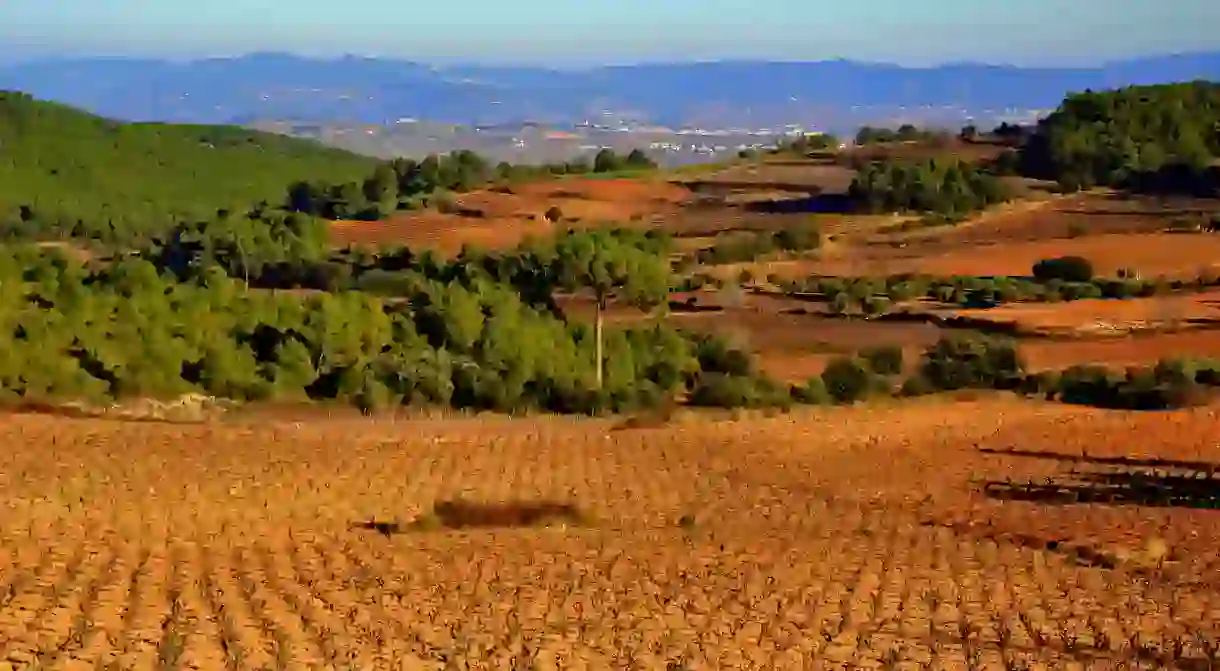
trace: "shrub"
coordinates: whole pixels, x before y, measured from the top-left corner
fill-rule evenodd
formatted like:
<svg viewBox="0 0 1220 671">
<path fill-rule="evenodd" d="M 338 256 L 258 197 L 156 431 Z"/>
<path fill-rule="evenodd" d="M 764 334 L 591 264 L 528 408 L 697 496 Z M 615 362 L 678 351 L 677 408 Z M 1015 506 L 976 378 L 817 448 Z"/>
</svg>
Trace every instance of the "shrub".
<svg viewBox="0 0 1220 671">
<path fill-rule="evenodd" d="M 931 394 L 936 391 L 935 387 L 926 377 L 921 374 L 917 374 L 905 379 L 900 389 L 900 395 L 907 397 L 913 397 Z"/>
<path fill-rule="evenodd" d="M 1102 366 L 1092 365 L 1075 365 L 1061 372 L 1059 378 L 1059 394 L 1062 401 L 1075 404 L 1108 406 L 1119 381 L 1110 370 Z"/>
<path fill-rule="evenodd" d="M 786 406 L 791 403 L 791 393 L 765 378 L 728 375 L 717 373 L 702 376 L 691 392 L 689 399 L 690 405 L 706 407 L 747 408 Z"/>
<path fill-rule="evenodd" d="M 775 246 L 781 249 L 789 251 L 804 251 L 818 248 L 820 244 L 820 230 L 816 225 L 807 222 L 790 225 L 774 233 L 773 237 Z"/>
<path fill-rule="evenodd" d="M 955 335 L 944 336 L 935 344 L 926 350 L 921 361 L 920 372 L 936 389 L 951 390 L 974 388 L 995 389 L 1014 389 L 1022 377 L 1023 364 L 1012 341 L 1006 339 L 972 335 Z"/>
<path fill-rule="evenodd" d="M 879 316 L 887 313 L 892 305 L 892 300 L 887 296 L 881 294 L 876 296 L 870 296 L 864 299 L 863 306 L 866 315 L 871 316 Z"/>
<path fill-rule="evenodd" d="M 822 374 L 821 378 L 830 397 L 840 403 L 851 403 L 864 398 L 875 388 L 874 376 L 866 361 L 855 358 L 841 357 L 832 360 Z"/>
<path fill-rule="evenodd" d="M 748 353 L 739 348 L 732 347 L 723 339 L 711 337 L 705 337 L 698 340 L 696 344 L 695 354 L 700 370 L 709 373 L 720 373 L 737 377 L 750 377 L 754 372 L 754 365 Z"/>
<path fill-rule="evenodd" d="M 844 315 L 848 314 L 852 307 L 853 303 L 851 296 L 845 292 L 841 292 L 833 295 L 829 307 L 830 314 L 839 315 Z"/>
<path fill-rule="evenodd" d="M 1022 379 L 1018 388 L 1020 392 L 1026 395 L 1039 395 L 1049 400 L 1053 400 L 1060 390 L 1060 377 L 1058 373 L 1053 371 L 1045 371 L 1029 375 Z"/>
<path fill-rule="evenodd" d="M 801 403 L 813 405 L 822 405 L 831 403 L 834 400 L 829 393 L 822 377 L 814 376 L 809 379 L 804 385 L 794 387 L 792 394 L 794 399 Z"/>
<path fill-rule="evenodd" d="M 1207 359 L 1196 362 L 1195 373 L 1195 383 L 1208 386 L 1220 386 L 1220 361 L 1214 360 Z"/>
<path fill-rule="evenodd" d="M 904 361 L 904 352 L 900 346 L 879 346 L 865 349 L 859 352 L 859 356 L 866 361 L 873 372 L 882 375 L 896 375 L 902 372 Z"/>
<path fill-rule="evenodd" d="M 1153 369 L 1152 374 L 1156 383 L 1163 383 L 1173 385 L 1193 384 L 1196 380 L 1197 366 L 1192 360 L 1181 358 L 1172 358 L 1159 361 Z"/>
<path fill-rule="evenodd" d="M 444 190 L 439 190 L 432 195 L 428 201 L 430 205 L 434 206 L 439 212 L 446 214 L 458 214 L 461 208 L 458 206 L 454 193 Z"/>
<path fill-rule="evenodd" d="M 1108 408 L 1135 410 L 1159 410 L 1186 407 L 1199 404 L 1207 398 L 1204 387 L 1198 384 L 1191 378 L 1182 362 L 1169 361 L 1152 368 L 1129 369 L 1123 376 L 1100 366 L 1075 366 L 1061 373 L 1061 397 L 1064 402 Z"/>
<path fill-rule="evenodd" d="M 1089 282 L 1093 279 L 1094 271 L 1092 264 L 1087 259 L 1077 256 L 1064 256 L 1039 261 L 1033 266 L 1032 271 L 1033 276 L 1040 281 L 1047 282 L 1057 279 L 1066 282 Z"/>
<path fill-rule="evenodd" d="M 546 220 L 553 223 L 559 222 L 563 217 L 563 211 L 557 206 L 550 206 L 544 214 Z"/>
</svg>

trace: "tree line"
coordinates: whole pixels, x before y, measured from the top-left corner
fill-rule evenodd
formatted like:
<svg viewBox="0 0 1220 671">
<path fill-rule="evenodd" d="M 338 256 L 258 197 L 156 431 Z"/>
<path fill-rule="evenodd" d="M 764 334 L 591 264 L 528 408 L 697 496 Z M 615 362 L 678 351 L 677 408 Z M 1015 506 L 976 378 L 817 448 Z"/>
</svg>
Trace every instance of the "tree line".
<svg viewBox="0 0 1220 671">
<path fill-rule="evenodd" d="M 602 149 L 589 161 L 582 159 L 536 166 L 516 165 L 505 162 L 493 165 L 485 158 L 470 150 L 458 150 L 445 155 L 430 155 L 419 161 L 401 158 L 377 165 L 366 178 L 334 184 L 322 180 L 294 182 L 289 188 L 285 207 L 293 211 L 333 220 L 341 219 L 375 221 L 401 210 L 414 210 L 431 204 L 430 196 L 440 193 L 465 192 L 496 182 L 522 181 L 561 175 L 602 174 L 657 168 L 657 164 L 638 148 L 622 156 L 611 149 Z"/>
<path fill-rule="evenodd" d="M 861 127 L 857 132 L 854 139 L 857 146 L 906 142 L 949 143 L 952 139 L 952 134 L 944 130 L 930 129 L 922 129 L 908 123 L 895 128 L 877 127 L 866 125 Z"/>
</svg>

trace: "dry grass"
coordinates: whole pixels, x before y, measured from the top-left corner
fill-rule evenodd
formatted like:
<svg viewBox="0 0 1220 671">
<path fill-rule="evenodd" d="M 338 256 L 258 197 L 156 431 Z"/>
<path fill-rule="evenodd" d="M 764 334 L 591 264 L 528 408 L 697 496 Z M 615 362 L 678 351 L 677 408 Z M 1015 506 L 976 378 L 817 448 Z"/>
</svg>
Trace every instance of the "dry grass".
<svg viewBox="0 0 1220 671">
<path fill-rule="evenodd" d="M 18 668 L 505 668 L 968 668 L 1065 668 L 1124 663 L 1145 669 L 1201 656 L 1217 639 L 1217 519 L 1212 511 L 1092 505 L 1053 507 L 988 499 L 979 492 L 985 479 L 1056 476 L 1056 462 L 982 454 L 978 446 L 1214 459 L 1215 411 L 1131 415 L 997 399 L 972 402 L 936 401 L 733 421 L 685 415 L 657 427 L 611 431 L 611 422 L 580 420 L 331 421 L 183 426 L 11 416 L 0 427 L 0 492 L 0 659 Z M 531 501 L 579 507 L 582 524 L 565 528 L 405 528 L 444 501 L 462 501 L 492 517 Z M 1133 561 L 1111 571 L 1062 550 L 1072 540 L 1110 558 L 1147 547 L 1162 560 L 1151 570 Z M 366 519 L 401 525 L 397 534 L 357 528 Z"/>
</svg>

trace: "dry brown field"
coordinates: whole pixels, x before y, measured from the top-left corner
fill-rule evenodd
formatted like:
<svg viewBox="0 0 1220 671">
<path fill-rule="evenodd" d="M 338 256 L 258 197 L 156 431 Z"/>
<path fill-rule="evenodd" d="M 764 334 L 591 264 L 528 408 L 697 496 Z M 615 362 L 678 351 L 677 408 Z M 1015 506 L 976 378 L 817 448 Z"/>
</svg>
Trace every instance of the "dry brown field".
<svg viewBox="0 0 1220 671">
<path fill-rule="evenodd" d="M 1009 303 L 986 309 L 934 309 L 929 311 L 944 316 L 964 317 L 976 321 L 1011 326 L 1021 333 L 1045 335 L 1107 336 L 1161 330 L 1182 330 L 1194 327 L 1216 327 L 1220 322 L 1220 292 L 1209 291 L 1197 293 L 1181 293 L 1154 297 L 1117 300 L 1109 299 L 1087 299 L 1056 303 Z"/>
<path fill-rule="evenodd" d="M 1092 261 L 1099 276 L 1114 276 L 1121 268 L 1131 268 L 1147 278 L 1157 276 L 1195 278 L 1203 271 L 1220 267 L 1220 236 L 1204 234 L 1146 233 L 1125 235 L 1116 234 L 985 244 L 969 244 L 938 241 L 934 244 L 911 244 L 904 246 L 837 247 L 820 258 L 752 264 L 759 272 L 798 277 L 814 274 L 851 276 L 914 273 L 944 276 L 961 275 L 1029 275 L 1034 264 L 1041 259 L 1067 255 L 1082 256 Z"/>
<path fill-rule="evenodd" d="M 878 225 L 848 226 L 835 226 L 838 241 L 828 247 L 820 259 L 755 263 L 758 272 L 797 276 L 812 274 L 864 275 L 921 272 L 932 274 L 1028 274 L 1034 261 L 1051 256 L 1074 254 L 1090 258 L 1101 274 L 1114 274 L 1120 268 L 1131 268 L 1145 275 L 1196 276 L 1203 269 L 1220 264 L 1220 236 L 1164 232 L 1177 222 L 1220 214 L 1220 205 L 1213 201 L 1185 198 L 1157 199 L 1102 192 L 1056 196 L 1035 189 L 1028 198 L 990 209 L 958 225 L 879 235 Z"/>
<path fill-rule="evenodd" d="M 509 248 L 517 245 L 527 236 L 544 237 L 570 225 L 608 223 L 630 224 L 648 218 L 663 217 L 677 211 L 690 194 L 685 188 L 660 180 L 638 179 L 582 179 L 574 178 L 527 183 L 457 195 L 454 199 L 455 211 L 446 214 L 433 210 L 401 215 L 379 222 L 342 221 L 332 224 L 331 239 L 335 245 L 403 245 L 434 249 L 444 253 L 457 253 L 465 244 L 487 249 Z M 543 217 L 552 206 L 561 208 L 564 219 L 556 224 Z"/>
<path fill-rule="evenodd" d="M 1220 644 L 1220 564 L 1214 551 L 1220 530 L 1215 510 L 1129 505 L 1144 489 L 1103 484 L 1117 456 L 1217 462 L 1217 409 L 1141 414 L 1108 412 L 997 397 L 817 410 L 778 416 L 677 415 L 664 425 L 632 429 L 613 420 L 531 419 L 235 419 L 191 426 L 11 414 L 0 425 L 0 663 L 12 668 L 223 669 L 474 669 L 1201 668 Z M 542 502 L 578 508 L 566 525 L 543 527 L 525 513 Z M 1076 504 L 1017 502 L 1022 492 L 1048 497 L 1047 486 L 1075 495 Z M 995 454 L 1013 448 L 1036 456 Z"/>
<path fill-rule="evenodd" d="M 1162 359 L 1179 358 L 1210 359 L 1220 358 L 1220 330 L 1199 330 L 1124 337 L 1081 338 L 1069 340 L 1029 340 L 1020 342 L 1018 348 L 1030 368 L 1036 370 L 1060 370 L 1076 364 L 1108 365 L 1117 368 L 1154 365 Z"/>
<path fill-rule="evenodd" d="M 1009 148 L 1002 145 L 991 143 L 970 143 L 953 140 L 940 146 L 924 142 L 898 143 L 885 143 L 854 147 L 845 153 L 845 158 L 871 161 L 888 159 L 901 160 L 926 160 L 950 156 L 968 162 L 980 162 L 994 159 Z"/>
</svg>

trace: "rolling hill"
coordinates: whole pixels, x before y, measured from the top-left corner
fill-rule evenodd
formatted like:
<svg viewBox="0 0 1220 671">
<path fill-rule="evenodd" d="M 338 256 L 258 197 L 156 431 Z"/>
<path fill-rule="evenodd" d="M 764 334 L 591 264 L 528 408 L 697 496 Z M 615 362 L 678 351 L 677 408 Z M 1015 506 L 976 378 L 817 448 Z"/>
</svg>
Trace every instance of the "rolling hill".
<svg viewBox="0 0 1220 671">
<path fill-rule="evenodd" d="M 368 175 L 376 161 L 309 141 L 226 126 L 202 126 L 117 122 L 59 104 L 42 101 L 23 93 L 5 92 L 0 93 L 0 223 L 10 224 L 13 220 L 54 219 L 60 222 L 109 221 L 117 228 L 149 229 L 165 225 L 175 218 L 214 215 L 218 207 L 245 208 L 259 202 L 283 203 L 289 185 L 296 180 L 351 181 Z"/>
</svg>

